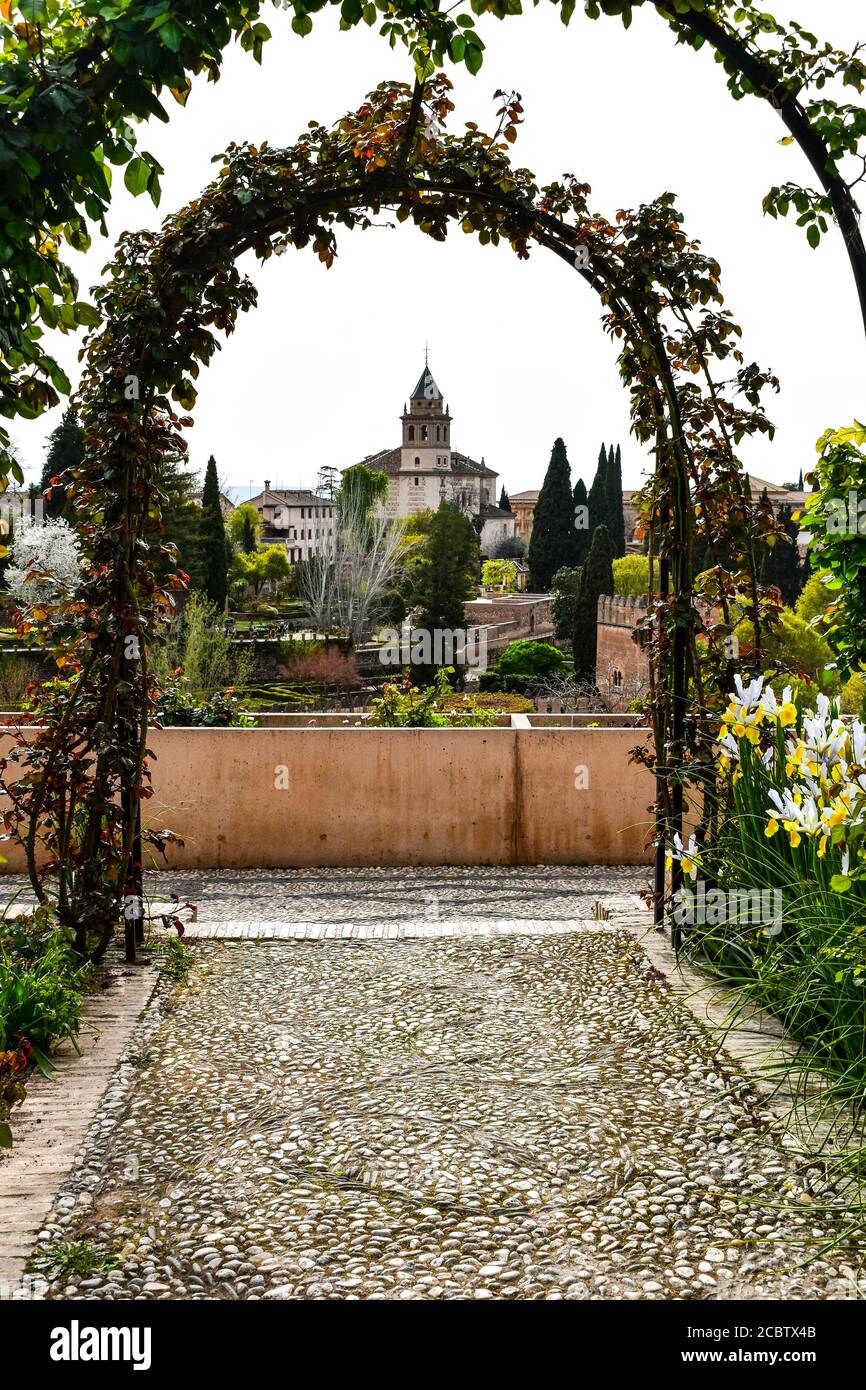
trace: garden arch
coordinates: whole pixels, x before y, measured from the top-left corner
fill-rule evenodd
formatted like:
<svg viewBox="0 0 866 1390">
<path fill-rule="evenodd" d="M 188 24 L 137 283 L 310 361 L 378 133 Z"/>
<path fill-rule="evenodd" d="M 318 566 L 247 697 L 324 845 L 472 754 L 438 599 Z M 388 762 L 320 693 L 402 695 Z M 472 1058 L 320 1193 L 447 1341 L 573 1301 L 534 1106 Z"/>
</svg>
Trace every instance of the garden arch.
<svg viewBox="0 0 866 1390">
<path fill-rule="evenodd" d="M 88 338 L 80 396 L 87 456 L 72 484 L 87 565 L 79 593 L 51 615 L 55 652 L 70 678 L 61 690 L 49 690 L 38 710 L 24 777 L 9 788 L 14 808 L 7 820 L 26 832 L 29 873 L 38 898 L 47 901 L 46 873 L 36 868 L 37 841 L 48 844 L 60 918 L 75 931 L 79 949 L 108 941 L 122 900 L 139 870 L 140 803 L 150 795 L 146 732 L 156 697 L 147 655 L 183 577 L 163 587 L 156 577 L 163 461 L 186 450 L 182 432 L 195 397 L 194 380 L 218 346 L 214 331 L 231 332 L 238 314 L 255 304 L 256 290 L 235 264 L 247 249 L 262 258 L 309 245 L 327 266 L 336 255 L 335 227 L 366 227 L 383 208 L 441 241 L 452 223 L 492 244 L 505 241 L 525 260 L 533 243 L 555 253 L 600 296 L 605 329 L 618 341 L 620 372 L 630 391 L 633 432 L 655 449 L 656 471 L 649 497 L 659 581 L 651 618 L 655 757 L 646 753 L 659 778 L 659 844 L 682 827 L 685 778 L 703 782 L 703 825 L 716 815 L 710 700 L 696 646 L 691 571 L 696 508 L 710 546 L 724 534 L 753 580 L 751 615 L 759 635 L 762 615 L 752 544 L 759 518 L 745 490 L 734 447 L 743 435 L 772 429 L 760 406 L 760 394 L 774 379 L 741 357 L 737 326 L 722 307 L 718 264 L 685 236 L 670 194 L 610 222 L 588 209 L 589 188 L 571 176 L 543 186 L 508 157 L 523 113 L 518 97 L 502 94 L 493 137 L 468 122 L 463 133 L 447 133 L 450 83 L 442 74 L 423 86 L 385 83 L 331 129 L 314 125 L 289 149 L 232 145 L 213 184 L 156 232 L 124 235 L 108 280 L 96 293 L 106 326 Z M 172 834 L 147 827 L 143 839 L 158 849 Z M 731 672 L 721 641 L 715 646 L 718 668 Z M 733 364 L 729 380 L 716 379 L 719 362 Z M 719 580 L 722 613 L 728 596 Z"/>
</svg>

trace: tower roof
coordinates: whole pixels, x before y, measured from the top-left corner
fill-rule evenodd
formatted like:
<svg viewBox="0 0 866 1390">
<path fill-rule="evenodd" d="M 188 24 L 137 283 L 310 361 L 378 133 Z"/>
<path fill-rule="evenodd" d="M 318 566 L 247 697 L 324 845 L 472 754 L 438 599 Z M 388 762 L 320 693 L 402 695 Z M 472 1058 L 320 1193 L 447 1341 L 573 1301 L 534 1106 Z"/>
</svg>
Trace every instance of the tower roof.
<svg viewBox="0 0 866 1390">
<path fill-rule="evenodd" d="M 425 367 L 410 399 L 415 400 L 425 399 L 430 400 L 443 400 L 442 394 L 431 373 L 428 365 L 425 360 Z"/>
</svg>

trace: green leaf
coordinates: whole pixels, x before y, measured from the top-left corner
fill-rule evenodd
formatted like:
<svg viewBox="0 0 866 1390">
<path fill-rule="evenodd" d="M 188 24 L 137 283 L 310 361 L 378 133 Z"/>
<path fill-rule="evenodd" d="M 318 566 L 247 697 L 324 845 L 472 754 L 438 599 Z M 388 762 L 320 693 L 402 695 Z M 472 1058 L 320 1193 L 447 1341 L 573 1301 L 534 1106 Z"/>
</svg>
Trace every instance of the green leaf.
<svg viewBox="0 0 866 1390">
<path fill-rule="evenodd" d="M 818 226 L 814 223 L 808 227 L 807 234 L 807 239 L 810 246 L 815 249 L 819 246 L 821 239 L 821 232 Z"/>
<path fill-rule="evenodd" d="M 20 150 L 15 153 L 17 161 L 31 179 L 37 177 L 40 172 L 41 167 L 39 163 L 30 153 L 25 150 Z"/>
<path fill-rule="evenodd" d="M 171 19 L 159 29 L 159 36 L 162 42 L 173 52 L 177 53 L 180 48 L 183 37 L 183 32 L 180 26 Z"/>
<path fill-rule="evenodd" d="M 29 24 L 42 24 L 48 19 L 47 6 L 46 0 L 18 0 L 18 8 L 25 21 Z"/>
<path fill-rule="evenodd" d="M 831 888 L 834 892 L 841 893 L 847 892 L 851 885 L 851 879 L 847 876 L 839 874 L 834 874 L 831 878 L 830 884 Z"/>
<path fill-rule="evenodd" d="M 467 42 L 464 57 L 465 65 L 470 74 L 475 75 L 479 72 L 483 62 L 483 51 L 479 46 L 472 45 Z"/>
<path fill-rule="evenodd" d="M 49 371 L 50 378 L 54 386 L 62 393 L 68 395 L 71 391 L 71 384 L 66 374 L 57 364 L 53 364 Z"/>
<path fill-rule="evenodd" d="M 4 1122 L 0 1122 L 0 1149 L 11 1149 L 13 1146 L 13 1139 L 12 1132 L 8 1124 Z"/>
<path fill-rule="evenodd" d="M 309 34 L 312 30 L 313 26 L 312 18 L 308 15 L 302 15 L 300 16 L 295 16 L 292 21 L 292 28 L 294 32 L 302 36 Z"/>
<path fill-rule="evenodd" d="M 94 306 L 85 302 L 77 302 L 74 306 L 75 317 L 78 323 L 86 326 L 93 327 L 99 326 L 102 321 L 101 315 L 98 309 Z"/>
<path fill-rule="evenodd" d="M 40 1073 L 49 1081 L 54 1081 L 56 1074 L 56 1069 L 54 1065 L 46 1055 L 39 1049 L 34 1046 L 32 1049 L 32 1057 Z"/>
<path fill-rule="evenodd" d="M 135 156 L 126 166 L 124 173 L 124 182 L 126 187 L 134 196 L 138 196 L 146 191 L 151 173 L 150 165 L 139 156 Z"/>
</svg>

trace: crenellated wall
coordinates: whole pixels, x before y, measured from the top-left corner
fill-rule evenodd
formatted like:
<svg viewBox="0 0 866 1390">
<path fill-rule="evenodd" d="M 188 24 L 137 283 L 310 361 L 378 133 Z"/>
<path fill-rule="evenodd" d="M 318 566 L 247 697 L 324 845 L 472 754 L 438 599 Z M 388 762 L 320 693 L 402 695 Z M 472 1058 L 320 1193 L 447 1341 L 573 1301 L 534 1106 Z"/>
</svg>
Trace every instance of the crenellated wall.
<svg viewBox="0 0 866 1390">
<path fill-rule="evenodd" d="M 599 688 L 607 691 L 622 688 L 630 700 L 636 698 L 648 684 L 649 666 L 647 655 L 635 640 L 635 631 L 647 613 L 647 599 L 639 597 L 601 596 L 598 600 L 596 678 Z"/>
</svg>

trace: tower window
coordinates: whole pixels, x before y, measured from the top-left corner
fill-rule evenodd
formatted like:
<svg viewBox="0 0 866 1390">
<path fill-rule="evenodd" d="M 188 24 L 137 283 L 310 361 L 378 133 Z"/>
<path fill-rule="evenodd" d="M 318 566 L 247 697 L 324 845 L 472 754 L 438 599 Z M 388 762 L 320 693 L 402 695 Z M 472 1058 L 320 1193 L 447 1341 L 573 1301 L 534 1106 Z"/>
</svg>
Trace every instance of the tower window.
<svg viewBox="0 0 866 1390">
<path fill-rule="evenodd" d="M 415 428 L 413 424 L 408 427 L 408 441 L 413 442 L 415 438 Z"/>
<path fill-rule="evenodd" d="M 419 485 L 420 479 L 416 476 L 414 479 L 414 484 L 417 488 Z"/>
<path fill-rule="evenodd" d="M 416 467 L 420 466 L 420 457 L 416 456 L 414 461 Z"/>
<path fill-rule="evenodd" d="M 427 425 L 421 425 L 421 437 L 422 441 L 426 441 L 428 438 L 428 429 Z"/>
</svg>

